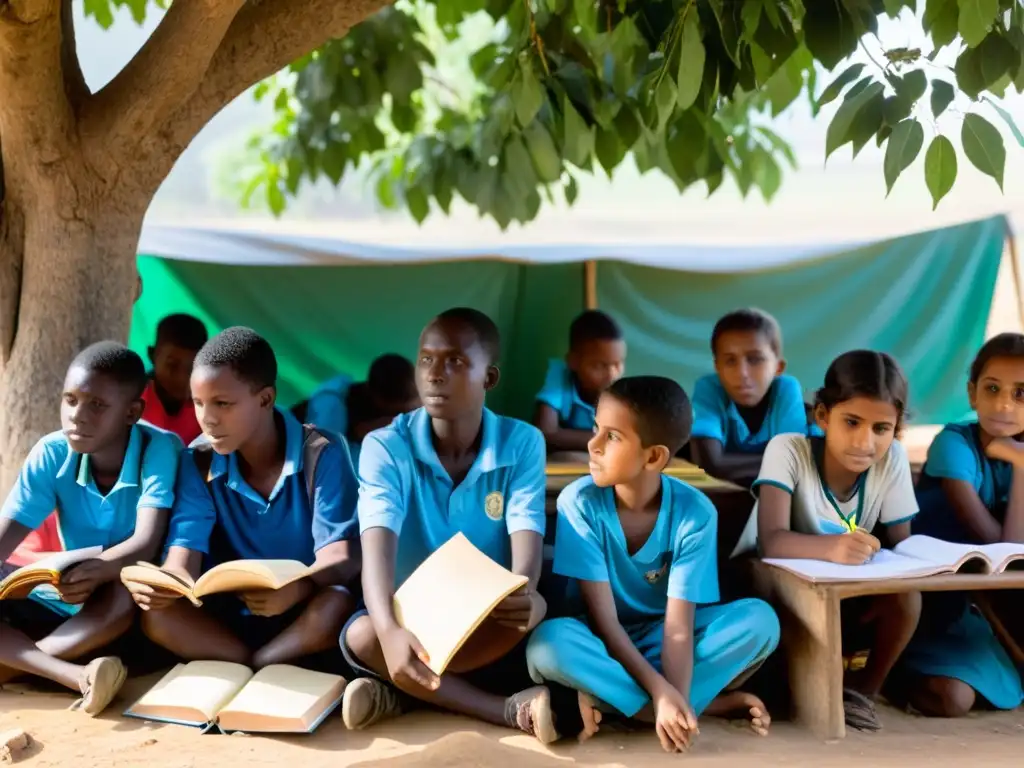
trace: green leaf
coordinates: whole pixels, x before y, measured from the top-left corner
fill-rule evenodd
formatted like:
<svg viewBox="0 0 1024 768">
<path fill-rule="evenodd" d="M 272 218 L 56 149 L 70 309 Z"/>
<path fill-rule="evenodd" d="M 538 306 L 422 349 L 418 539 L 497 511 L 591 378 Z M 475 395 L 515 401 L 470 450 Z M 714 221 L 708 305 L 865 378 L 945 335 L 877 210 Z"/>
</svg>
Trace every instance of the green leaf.
<svg viewBox="0 0 1024 768">
<path fill-rule="evenodd" d="M 866 103 L 858 112 L 849 130 L 848 137 L 852 145 L 854 159 L 867 143 L 883 127 L 885 118 L 885 99 L 880 93 Z"/>
<path fill-rule="evenodd" d="M 591 156 L 594 148 L 594 130 L 586 124 L 570 101 L 566 97 L 563 108 L 564 118 L 564 133 L 563 150 L 566 161 L 582 168 L 589 168 Z"/>
<path fill-rule="evenodd" d="M 517 136 L 511 136 L 505 147 L 504 154 L 504 168 L 510 190 L 516 197 L 524 197 L 532 190 L 536 188 L 538 179 L 534 171 L 534 166 L 530 154 L 521 138 Z"/>
<path fill-rule="evenodd" d="M 873 82 L 852 98 L 848 97 L 837 111 L 829 125 L 826 136 L 826 159 L 839 147 L 851 140 L 849 134 L 854 121 L 861 109 L 873 99 L 881 95 L 883 91 L 883 85 L 877 82 Z"/>
<path fill-rule="evenodd" d="M 927 80 L 924 71 L 920 70 L 915 70 L 908 73 L 894 83 L 895 90 L 903 97 L 909 100 L 911 104 L 915 103 L 925 92 L 927 88 Z"/>
<path fill-rule="evenodd" d="M 286 206 L 286 198 L 276 179 L 269 179 L 266 187 L 267 193 L 267 200 L 268 206 L 275 217 L 280 215 L 284 210 Z"/>
<path fill-rule="evenodd" d="M 891 127 L 897 125 L 903 120 L 910 116 L 913 106 L 911 102 L 897 95 L 885 97 L 883 112 L 885 124 Z"/>
<path fill-rule="evenodd" d="M 550 183 L 558 180 L 562 172 L 562 161 L 550 134 L 546 128 L 538 122 L 532 122 L 524 131 L 524 138 L 538 176 L 543 183 Z"/>
<path fill-rule="evenodd" d="M 614 168 L 621 162 L 625 155 L 627 149 L 620 141 L 617 133 L 612 130 L 598 128 L 595 145 L 595 154 L 602 167 L 610 179 Z"/>
<path fill-rule="evenodd" d="M 993 24 L 999 11 L 999 0 L 959 0 L 959 10 L 958 29 L 966 44 L 971 47 L 977 46 L 985 38 Z"/>
<path fill-rule="evenodd" d="M 406 205 L 411 214 L 418 224 L 422 224 L 427 217 L 430 211 L 429 202 L 425 193 L 422 189 L 417 186 L 405 189 L 405 199 Z"/>
<path fill-rule="evenodd" d="M 744 34 L 747 40 L 752 40 L 756 33 L 760 24 L 763 7 L 763 4 L 759 0 L 744 3 L 741 12 L 741 17 L 743 26 Z"/>
<path fill-rule="evenodd" d="M 570 176 L 564 187 L 564 191 L 565 199 L 568 205 L 573 205 L 578 196 L 578 186 L 574 177 Z"/>
<path fill-rule="evenodd" d="M 958 37 L 959 9 L 957 0 L 927 0 L 923 20 L 923 29 L 930 34 L 937 49 L 953 42 Z"/>
<path fill-rule="evenodd" d="M 543 87 L 534 74 L 531 65 L 527 64 L 521 68 L 520 75 L 512 84 L 511 94 L 517 119 L 520 125 L 524 127 L 530 124 L 542 107 L 545 96 Z"/>
<path fill-rule="evenodd" d="M 660 131 L 671 116 L 675 107 L 677 99 L 677 89 L 673 87 L 670 78 L 664 76 L 658 86 L 655 95 L 655 99 L 658 119 L 656 129 Z"/>
<path fill-rule="evenodd" d="M 758 126 L 757 129 L 768 141 L 774 153 L 782 154 L 792 168 L 796 169 L 798 165 L 796 156 L 791 146 L 780 136 L 769 128 L 762 126 Z"/>
<path fill-rule="evenodd" d="M 933 200 L 933 210 L 935 210 L 941 200 L 953 187 L 957 174 L 957 160 L 955 150 L 949 139 L 940 134 L 933 139 L 925 156 L 925 174 L 926 184 Z"/>
<path fill-rule="evenodd" d="M 915 5 L 915 0 L 884 0 L 884 6 L 887 14 L 892 18 L 896 18 L 904 7 L 907 7 L 914 11 Z"/>
<path fill-rule="evenodd" d="M 103 29 L 107 29 L 113 24 L 114 18 L 110 4 L 110 0 L 85 0 L 84 5 L 84 10 L 87 17 L 91 15 Z"/>
<path fill-rule="evenodd" d="M 932 83 L 931 98 L 930 96 L 932 114 L 937 119 L 953 101 L 955 97 L 955 91 L 952 85 L 947 82 L 942 80 L 934 79 Z"/>
<path fill-rule="evenodd" d="M 817 109 L 835 100 L 846 86 L 857 78 L 863 70 L 866 65 L 862 63 L 855 63 L 849 67 L 826 87 L 817 101 Z"/>
<path fill-rule="evenodd" d="M 860 37 L 853 21 L 844 8 L 837 0 L 811 0 L 805 3 L 805 13 L 803 21 L 803 28 L 805 44 L 812 54 L 826 69 L 831 70 L 856 50 Z"/>
<path fill-rule="evenodd" d="M 798 49 L 787 60 L 772 76 L 765 85 L 765 91 L 772 105 L 772 114 L 775 118 L 788 107 L 800 94 L 804 87 L 804 71 L 805 63 L 810 60 L 810 54 L 804 49 Z"/>
<path fill-rule="evenodd" d="M 992 99 L 986 97 L 985 99 L 1006 123 L 1015 139 L 1016 139 L 1021 147 L 1024 147 L 1024 135 L 1019 128 L 1010 113 Z"/>
<path fill-rule="evenodd" d="M 883 164 L 884 175 L 887 187 L 887 197 L 891 191 L 900 174 L 913 163 L 923 146 L 924 134 L 921 124 L 916 120 L 911 119 L 903 121 L 896 126 L 889 138 Z"/>
<path fill-rule="evenodd" d="M 1006 156 L 1003 138 L 997 129 L 983 117 L 974 113 L 969 113 L 964 120 L 961 133 L 961 139 L 965 153 L 969 161 L 981 172 L 992 177 L 1002 191 Z"/>
<path fill-rule="evenodd" d="M 339 141 L 331 141 L 323 151 L 321 157 L 321 168 L 334 185 L 338 185 L 343 176 L 348 159 L 346 152 L 345 145 Z"/>
<path fill-rule="evenodd" d="M 700 91 L 703 80 L 706 54 L 696 13 L 687 13 L 681 37 L 677 83 L 678 88 L 676 102 L 679 110 L 684 110 L 693 105 Z"/>
<path fill-rule="evenodd" d="M 754 169 L 754 182 L 760 189 L 766 203 L 770 203 L 781 186 L 782 182 L 782 170 L 771 154 L 759 146 L 755 152 L 758 159 Z"/>
</svg>

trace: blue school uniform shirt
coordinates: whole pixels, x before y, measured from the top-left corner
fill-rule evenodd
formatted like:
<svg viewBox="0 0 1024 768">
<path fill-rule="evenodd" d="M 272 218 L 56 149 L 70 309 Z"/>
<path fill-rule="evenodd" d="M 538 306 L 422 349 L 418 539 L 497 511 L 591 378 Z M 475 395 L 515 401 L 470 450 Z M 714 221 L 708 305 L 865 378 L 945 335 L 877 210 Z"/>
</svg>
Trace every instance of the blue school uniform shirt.
<svg viewBox="0 0 1024 768">
<path fill-rule="evenodd" d="M 559 414 L 559 426 L 563 428 L 589 431 L 593 430 L 596 414 L 596 407 L 582 399 L 575 385 L 575 379 L 565 362 L 558 360 L 550 360 L 544 385 L 536 397 L 536 401 L 548 405 Z"/>
<path fill-rule="evenodd" d="M 132 427 L 120 474 L 115 484 L 105 496 L 98 490 L 91 472 L 90 457 L 73 451 L 62 432 L 55 432 L 41 439 L 30 453 L 0 512 L 0 516 L 35 530 L 56 510 L 61 541 L 65 551 L 96 546 L 108 548 L 127 540 L 134 532 L 138 509 L 171 509 L 175 501 L 175 481 L 182 444 L 177 435 L 145 423 L 138 423 Z M 73 613 L 78 608 L 61 602 L 54 591 L 37 589 L 31 596 L 66 614 Z"/>
<path fill-rule="evenodd" d="M 201 476 L 194 459 L 194 449 L 186 450 L 182 457 L 177 488 L 177 496 L 167 541 L 167 547 L 177 546 L 204 553 L 205 568 L 236 559 L 292 559 L 311 565 L 317 552 L 328 544 L 357 537 L 356 517 L 357 481 L 345 441 L 332 434 L 327 434 L 328 442 L 319 455 L 314 480 L 314 499 L 308 498 L 303 462 L 304 431 L 299 421 L 286 411 L 277 409 L 285 428 L 285 457 L 280 476 L 268 499 L 264 499 L 244 479 L 239 468 L 237 454 L 211 456 L 209 483 Z"/>
<path fill-rule="evenodd" d="M 694 420 L 691 437 L 717 440 L 721 442 L 726 452 L 752 453 L 761 452 L 772 438 L 779 434 L 792 433 L 809 434 L 805 405 L 800 384 L 794 377 L 786 375 L 776 377 L 766 395 L 770 402 L 762 423 L 757 432 L 752 434 L 734 402 L 729 397 L 716 374 L 709 374 L 699 379 L 695 384 L 693 398 Z M 820 434 L 815 428 L 810 434 Z"/>
<path fill-rule="evenodd" d="M 597 487 L 590 476 L 581 478 L 563 490 L 557 501 L 558 513 L 554 561 L 554 572 L 574 579 L 610 583 L 619 619 L 624 625 L 664 618 L 668 598 L 674 598 L 702 605 L 719 601 L 717 561 L 717 513 L 711 501 L 701 492 L 673 478 L 662 476 L 662 497 L 658 518 L 647 540 L 635 554 L 630 555 L 617 511 L 614 489 Z"/>
<path fill-rule="evenodd" d="M 1012 464 L 987 457 L 981 445 L 979 426 L 976 422 L 963 422 L 946 425 L 935 438 L 929 448 L 926 460 L 916 490 L 920 513 L 914 521 L 913 531 L 954 542 L 973 543 L 973 537 L 959 521 L 941 486 L 942 478 L 968 482 L 974 488 L 985 507 L 1001 522 L 1004 518 L 1012 480 Z"/>
<path fill-rule="evenodd" d="M 315 425 L 321 429 L 333 432 L 343 437 L 347 434 L 349 423 L 346 397 L 352 384 L 352 379 L 343 373 L 339 375 L 321 384 L 310 397 L 308 402 L 306 419 L 308 423 Z"/>
<path fill-rule="evenodd" d="M 358 512 L 360 532 L 380 526 L 397 534 L 396 589 L 434 551 L 460 531 L 479 549 L 505 568 L 512 567 L 510 535 L 527 530 L 544 536 L 546 518 L 545 443 L 537 428 L 515 419 L 499 416 L 484 408 L 482 419 L 482 435 L 478 454 L 463 481 L 454 487 L 434 448 L 430 415 L 423 408 L 397 417 L 390 426 L 370 433 L 363 442 L 359 467 L 360 482 Z"/>
</svg>

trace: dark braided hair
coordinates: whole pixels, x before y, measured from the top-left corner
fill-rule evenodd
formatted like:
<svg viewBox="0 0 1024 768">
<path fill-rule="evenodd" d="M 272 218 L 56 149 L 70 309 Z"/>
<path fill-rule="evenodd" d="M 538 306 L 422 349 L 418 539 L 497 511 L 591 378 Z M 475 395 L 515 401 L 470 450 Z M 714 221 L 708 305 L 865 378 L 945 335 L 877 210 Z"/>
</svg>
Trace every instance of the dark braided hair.
<svg viewBox="0 0 1024 768">
<path fill-rule="evenodd" d="M 890 354 L 869 350 L 854 350 L 841 355 L 832 362 L 825 375 L 824 386 L 816 392 L 815 403 L 831 410 L 834 406 L 857 397 L 879 400 L 892 404 L 898 412 L 897 429 L 901 426 L 907 414 L 909 391 L 908 381 L 896 360 Z"/>
</svg>

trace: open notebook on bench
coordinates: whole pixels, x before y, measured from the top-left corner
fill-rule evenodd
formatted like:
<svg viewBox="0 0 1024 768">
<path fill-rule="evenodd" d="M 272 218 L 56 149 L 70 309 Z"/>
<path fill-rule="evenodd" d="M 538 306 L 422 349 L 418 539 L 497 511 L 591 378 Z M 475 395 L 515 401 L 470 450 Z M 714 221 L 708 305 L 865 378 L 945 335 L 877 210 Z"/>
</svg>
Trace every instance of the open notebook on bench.
<svg viewBox="0 0 1024 768">
<path fill-rule="evenodd" d="M 124 716 L 224 732 L 277 733 L 311 733 L 341 701 L 346 682 L 341 676 L 312 671 L 289 665 L 270 665 L 255 673 L 247 667 L 229 662 L 195 661 L 186 664 L 178 664 L 137 701 L 124 712 Z"/>
<path fill-rule="evenodd" d="M 816 560 L 767 558 L 765 563 L 791 572 L 811 582 L 843 582 L 903 578 L 917 578 L 950 573 L 1000 573 L 1010 568 L 1024 567 L 1024 544 L 1000 543 L 985 545 L 957 544 L 922 535 L 913 535 L 889 550 L 882 549 L 868 562 L 862 565 L 844 565 Z"/>
</svg>

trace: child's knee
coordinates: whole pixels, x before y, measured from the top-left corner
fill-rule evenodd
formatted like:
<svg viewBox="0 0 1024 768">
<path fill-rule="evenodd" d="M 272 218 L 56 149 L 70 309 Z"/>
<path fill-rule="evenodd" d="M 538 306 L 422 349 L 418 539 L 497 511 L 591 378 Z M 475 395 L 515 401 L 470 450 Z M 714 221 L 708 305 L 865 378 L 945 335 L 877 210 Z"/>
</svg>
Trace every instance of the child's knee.
<svg viewBox="0 0 1024 768">
<path fill-rule="evenodd" d="M 941 677 L 934 677 L 926 679 L 921 696 L 921 709 L 932 716 L 950 718 L 957 718 L 966 716 L 974 707 L 976 700 L 976 694 L 973 688 L 967 684 L 957 679 Z"/>
<path fill-rule="evenodd" d="M 104 596 L 108 614 L 112 620 L 124 619 L 134 617 L 137 607 L 129 591 L 119 581 L 105 585 L 106 592 Z"/>
<path fill-rule="evenodd" d="M 341 639 L 341 646 L 351 652 L 361 663 L 368 664 L 374 655 L 374 650 L 379 644 L 376 631 L 368 614 L 365 613 L 352 621 L 343 628 Z"/>
<path fill-rule="evenodd" d="M 733 605 L 742 624 L 743 634 L 748 637 L 762 649 L 762 655 L 766 655 L 774 651 L 779 644 L 781 636 L 781 627 L 777 612 L 766 602 L 756 598 L 746 598 L 735 602 Z"/>
<path fill-rule="evenodd" d="M 527 661 L 532 676 L 536 681 L 552 678 L 556 671 L 565 667 L 567 655 L 572 655 L 577 644 L 573 642 L 573 638 L 580 630 L 585 628 L 579 620 L 567 618 L 545 620 L 532 633 L 528 642 L 526 651 Z"/>
<path fill-rule="evenodd" d="M 346 589 L 329 586 L 318 591 L 309 603 L 305 612 L 307 617 L 319 627 L 331 627 L 340 628 L 353 612 L 355 608 L 355 601 L 351 593 Z"/>
<path fill-rule="evenodd" d="M 177 625 L 174 619 L 179 610 L 179 605 L 175 604 L 165 609 L 157 610 L 141 611 L 140 626 L 146 638 L 157 645 L 166 648 L 172 647 Z"/>
<path fill-rule="evenodd" d="M 897 622 L 908 628 L 916 627 L 920 618 L 922 605 L 921 592 L 907 592 L 880 596 L 874 598 L 877 602 L 877 615 L 880 620 L 888 622 Z"/>
</svg>

